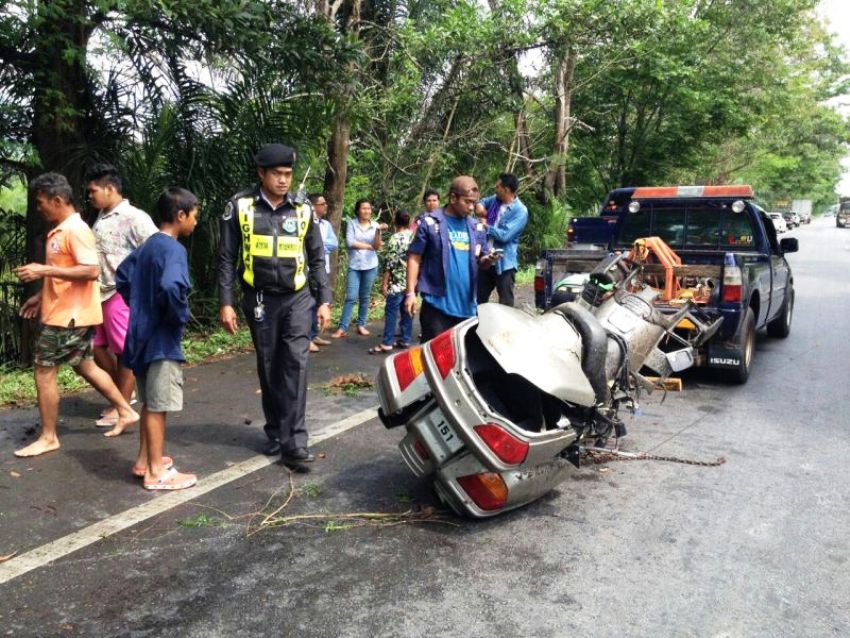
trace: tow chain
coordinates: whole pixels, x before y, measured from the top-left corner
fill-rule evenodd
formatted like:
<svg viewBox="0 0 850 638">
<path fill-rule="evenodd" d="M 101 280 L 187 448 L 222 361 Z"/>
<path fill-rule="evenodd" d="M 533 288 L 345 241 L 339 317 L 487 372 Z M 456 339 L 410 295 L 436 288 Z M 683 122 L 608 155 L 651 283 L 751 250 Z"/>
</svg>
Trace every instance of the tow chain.
<svg viewBox="0 0 850 638">
<path fill-rule="evenodd" d="M 589 461 L 595 464 L 600 464 L 617 461 L 662 461 L 696 466 L 713 467 L 723 465 L 726 461 L 725 457 L 719 457 L 712 461 L 702 461 L 672 456 L 667 456 L 644 453 L 630 453 L 607 449 L 605 448 L 583 447 L 584 457 Z"/>
</svg>

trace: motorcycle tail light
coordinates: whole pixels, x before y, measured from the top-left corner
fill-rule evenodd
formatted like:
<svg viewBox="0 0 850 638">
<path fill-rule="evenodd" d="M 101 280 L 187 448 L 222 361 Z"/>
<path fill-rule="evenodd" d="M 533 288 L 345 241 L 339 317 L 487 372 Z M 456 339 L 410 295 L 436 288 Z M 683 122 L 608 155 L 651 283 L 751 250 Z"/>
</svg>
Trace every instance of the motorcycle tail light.
<svg viewBox="0 0 850 638">
<path fill-rule="evenodd" d="M 526 459 L 529 448 L 529 444 L 517 438 L 498 425 L 490 423 L 480 425 L 473 427 L 480 438 L 486 443 L 499 459 L 506 463 L 514 465 L 522 463 Z"/>
<path fill-rule="evenodd" d="M 396 355 L 393 362 L 400 389 L 400 391 L 404 391 L 416 378 L 423 370 L 423 365 L 421 347 L 416 346 Z"/>
<path fill-rule="evenodd" d="M 449 329 L 436 337 L 430 342 L 430 349 L 442 378 L 445 379 L 454 367 L 455 363 L 455 354 L 452 336 L 453 329 Z"/>
<path fill-rule="evenodd" d="M 509 491 L 504 481 L 500 475 L 495 473 L 481 473 L 460 477 L 456 479 L 462 488 L 481 510 L 495 510 L 503 508 L 506 504 Z"/>
<path fill-rule="evenodd" d="M 421 441 L 417 440 L 414 445 L 414 449 L 420 458 L 425 461 L 429 460 L 430 456 L 427 451 L 425 447 Z"/>
</svg>

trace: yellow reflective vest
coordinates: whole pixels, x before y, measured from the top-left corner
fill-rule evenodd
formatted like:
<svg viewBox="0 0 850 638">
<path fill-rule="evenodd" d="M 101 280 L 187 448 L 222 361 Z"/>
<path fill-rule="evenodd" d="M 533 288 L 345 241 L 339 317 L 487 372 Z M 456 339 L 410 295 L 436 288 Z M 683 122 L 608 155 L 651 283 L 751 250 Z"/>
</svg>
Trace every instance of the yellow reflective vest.
<svg viewBox="0 0 850 638">
<path fill-rule="evenodd" d="M 254 289 L 282 293 L 298 291 L 304 288 L 310 278 L 312 288 L 317 291 L 322 302 L 331 300 L 324 265 L 324 252 L 319 226 L 314 223 L 312 210 L 307 203 L 296 202 L 289 194 L 283 205 L 272 211 L 268 203 L 256 190 L 251 192 L 239 194 L 229 202 L 222 217 L 219 263 L 219 291 L 222 305 L 232 305 L 232 287 L 236 276 L 235 267 L 237 261 L 242 262 L 238 273 L 243 282 Z"/>
</svg>

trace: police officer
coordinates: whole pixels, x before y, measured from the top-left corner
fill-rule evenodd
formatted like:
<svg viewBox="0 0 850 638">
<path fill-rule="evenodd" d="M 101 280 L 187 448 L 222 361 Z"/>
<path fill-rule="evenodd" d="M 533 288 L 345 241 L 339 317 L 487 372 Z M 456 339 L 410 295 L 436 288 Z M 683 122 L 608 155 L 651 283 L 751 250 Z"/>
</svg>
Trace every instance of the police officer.
<svg viewBox="0 0 850 638">
<path fill-rule="evenodd" d="M 307 446 L 308 438 L 305 423 L 309 334 L 313 313 L 317 313 L 319 325 L 324 328 L 330 321 L 331 293 L 324 265 L 324 249 L 319 227 L 315 222 L 311 206 L 290 193 L 295 161 L 295 150 L 282 144 L 269 144 L 260 149 L 254 157 L 260 183 L 252 189 L 237 194 L 226 205 L 222 218 L 219 269 L 220 320 L 229 332 L 236 333 L 237 318 L 233 303 L 234 281 L 238 275 L 242 290 L 242 307 L 249 326 L 256 353 L 268 445 L 264 450 L 268 455 L 281 454 L 284 464 L 296 471 L 306 472 L 310 469 L 303 464 L 315 460 Z"/>
</svg>

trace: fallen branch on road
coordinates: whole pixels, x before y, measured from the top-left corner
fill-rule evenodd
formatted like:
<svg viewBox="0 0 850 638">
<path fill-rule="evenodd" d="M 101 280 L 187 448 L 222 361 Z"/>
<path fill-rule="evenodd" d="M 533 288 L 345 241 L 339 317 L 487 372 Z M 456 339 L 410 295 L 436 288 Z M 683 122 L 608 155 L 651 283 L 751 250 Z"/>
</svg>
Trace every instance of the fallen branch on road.
<svg viewBox="0 0 850 638">
<path fill-rule="evenodd" d="M 213 511 L 223 516 L 227 521 L 232 522 L 247 519 L 246 534 L 249 537 L 267 529 L 300 524 L 323 523 L 322 528 L 325 532 L 346 530 L 364 526 L 383 527 L 391 527 L 399 525 L 421 523 L 435 523 L 458 526 L 444 517 L 446 512 L 430 506 L 419 509 L 409 509 L 402 512 L 348 512 L 305 514 L 281 516 L 282 512 L 287 509 L 296 497 L 297 493 L 293 478 L 293 471 L 288 474 L 288 483 L 275 491 L 260 510 L 236 516 L 217 508 L 197 503 L 191 505 Z M 282 503 L 274 508 L 273 504 L 286 487 L 288 492 Z"/>
<path fill-rule="evenodd" d="M 660 461 L 699 466 L 710 467 L 714 467 L 722 465 L 726 463 L 725 457 L 719 457 L 714 460 L 708 461 L 703 461 L 671 456 L 665 456 L 646 453 L 631 453 L 603 448 L 583 447 L 586 459 L 595 464 L 601 464 L 614 461 Z"/>
</svg>

